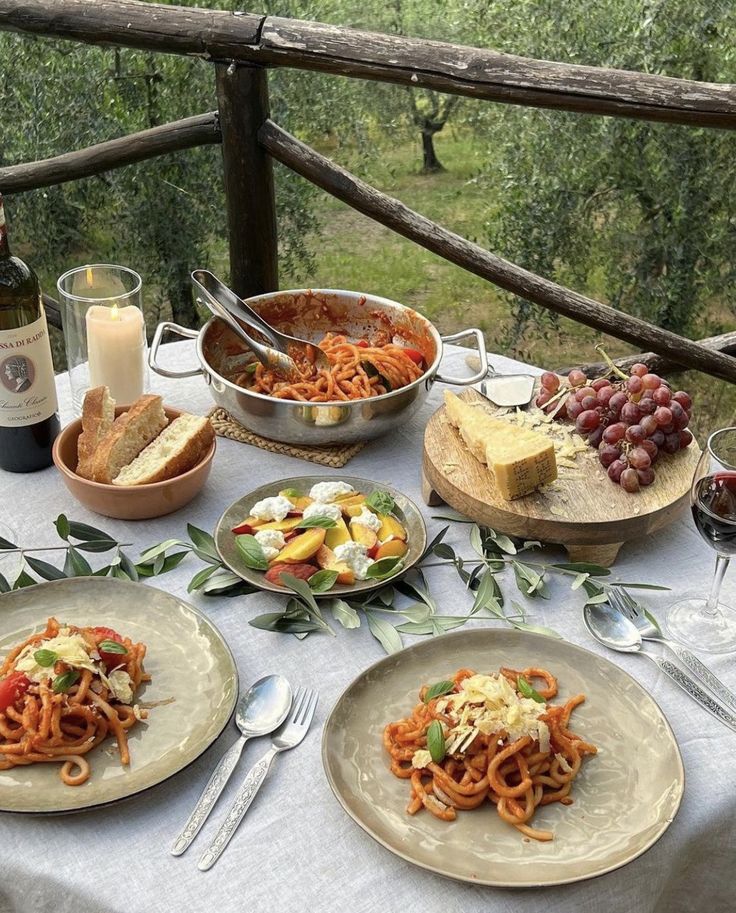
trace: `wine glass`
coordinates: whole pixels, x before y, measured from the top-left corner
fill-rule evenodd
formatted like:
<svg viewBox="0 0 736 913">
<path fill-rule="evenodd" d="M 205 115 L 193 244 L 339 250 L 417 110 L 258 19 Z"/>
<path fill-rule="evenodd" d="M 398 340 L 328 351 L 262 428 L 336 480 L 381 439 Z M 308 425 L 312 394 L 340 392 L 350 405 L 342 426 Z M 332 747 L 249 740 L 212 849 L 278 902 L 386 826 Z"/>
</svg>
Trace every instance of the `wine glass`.
<svg viewBox="0 0 736 913">
<path fill-rule="evenodd" d="M 729 427 L 711 434 L 698 462 L 691 487 L 691 506 L 696 527 L 703 538 L 717 553 L 715 573 L 710 594 L 707 599 L 695 596 L 686 598 L 672 606 L 668 611 L 666 624 L 671 636 L 692 649 L 715 653 L 722 653 L 736 650 L 736 612 L 718 601 L 721 587 L 731 557 L 736 554 L 736 427 Z"/>
</svg>

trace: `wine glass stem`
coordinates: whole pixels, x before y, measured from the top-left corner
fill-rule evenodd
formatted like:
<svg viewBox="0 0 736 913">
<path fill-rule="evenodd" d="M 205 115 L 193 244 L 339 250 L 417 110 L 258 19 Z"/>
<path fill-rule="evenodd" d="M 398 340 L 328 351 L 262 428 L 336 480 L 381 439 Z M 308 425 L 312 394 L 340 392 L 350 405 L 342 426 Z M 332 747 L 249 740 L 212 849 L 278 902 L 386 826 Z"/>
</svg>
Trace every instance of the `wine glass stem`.
<svg viewBox="0 0 736 913">
<path fill-rule="evenodd" d="M 715 573 L 710 594 L 704 609 L 705 615 L 714 616 L 718 614 L 718 608 L 719 596 L 722 584 L 730 559 L 719 554 L 717 558 Z"/>
</svg>

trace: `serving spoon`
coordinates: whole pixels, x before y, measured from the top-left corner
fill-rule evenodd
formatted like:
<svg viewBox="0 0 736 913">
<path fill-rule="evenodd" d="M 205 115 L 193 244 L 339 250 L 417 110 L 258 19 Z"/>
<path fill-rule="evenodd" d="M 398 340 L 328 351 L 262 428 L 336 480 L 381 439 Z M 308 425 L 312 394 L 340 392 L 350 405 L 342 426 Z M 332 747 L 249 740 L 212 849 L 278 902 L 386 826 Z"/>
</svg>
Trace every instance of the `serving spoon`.
<svg viewBox="0 0 736 913">
<path fill-rule="evenodd" d="M 330 365 L 329 359 L 322 349 L 308 341 L 291 336 L 276 329 L 209 270 L 197 269 L 190 274 L 195 287 L 226 310 L 237 322 L 243 321 L 256 328 L 267 339 L 271 346 L 283 359 L 284 366 L 290 363 L 288 370 L 298 370 L 289 353 L 301 354 L 305 360 L 315 365 L 316 369 L 328 369 Z M 286 367 L 280 367 L 281 372 L 286 374 Z"/>
<path fill-rule="evenodd" d="M 241 736 L 222 757 L 179 836 L 175 840 L 171 850 L 172 855 L 177 856 L 183 854 L 192 842 L 208 817 L 240 759 L 244 746 L 249 739 L 269 734 L 281 726 L 288 714 L 292 703 L 292 689 L 287 679 L 280 675 L 270 675 L 256 681 L 239 700 L 236 710 L 235 721 Z"/>
<path fill-rule="evenodd" d="M 640 632 L 631 620 L 607 603 L 584 605 L 584 621 L 589 631 L 597 641 L 608 648 L 619 652 L 639 654 L 654 662 L 657 667 L 705 709 L 732 730 L 736 732 L 736 717 L 723 705 L 706 692 L 682 669 L 669 660 L 644 649 Z"/>
</svg>

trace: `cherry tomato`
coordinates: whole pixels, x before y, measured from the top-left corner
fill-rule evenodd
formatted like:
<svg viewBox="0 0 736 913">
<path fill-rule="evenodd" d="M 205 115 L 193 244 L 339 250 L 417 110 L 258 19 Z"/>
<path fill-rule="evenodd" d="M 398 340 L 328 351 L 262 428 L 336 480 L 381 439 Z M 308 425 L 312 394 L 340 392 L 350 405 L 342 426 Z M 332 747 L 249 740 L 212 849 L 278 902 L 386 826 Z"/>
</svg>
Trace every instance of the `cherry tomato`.
<svg viewBox="0 0 736 913">
<path fill-rule="evenodd" d="M 99 649 L 99 644 L 104 641 L 114 641 L 121 644 L 123 643 L 123 638 L 117 632 L 110 628 L 106 627 L 94 627 L 93 631 L 95 635 L 101 660 L 105 663 L 108 671 L 113 668 L 125 663 L 127 659 L 127 654 L 123 654 L 104 651 Z"/>
<path fill-rule="evenodd" d="M 405 348 L 401 351 L 417 365 L 422 365 L 424 361 L 424 357 L 422 353 L 416 349 L 410 348 Z"/>
<path fill-rule="evenodd" d="M 13 672 L 0 682 L 0 712 L 4 712 L 20 698 L 26 691 L 31 683 L 27 676 L 21 672 Z"/>
<path fill-rule="evenodd" d="M 369 343 L 365 340 L 360 340 L 354 344 L 357 345 L 355 346 L 362 348 L 367 348 L 369 347 Z"/>
</svg>

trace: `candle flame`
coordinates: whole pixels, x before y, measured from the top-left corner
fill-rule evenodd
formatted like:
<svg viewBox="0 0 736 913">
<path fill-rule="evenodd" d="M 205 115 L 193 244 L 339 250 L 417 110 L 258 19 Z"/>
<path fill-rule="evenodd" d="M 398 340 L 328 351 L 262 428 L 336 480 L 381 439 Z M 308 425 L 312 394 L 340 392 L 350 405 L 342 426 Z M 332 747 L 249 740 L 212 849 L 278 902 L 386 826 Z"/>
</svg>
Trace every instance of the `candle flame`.
<svg viewBox="0 0 736 913">
<path fill-rule="evenodd" d="M 92 287 L 93 283 L 93 272 L 91 267 L 86 267 L 86 281 L 88 287 Z"/>
<path fill-rule="evenodd" d="M 113 320 L 117 320 L 118 318 L 118 306 L 117 304 L 113 304 L 110 309 L 110 319 Z"/>
</svg>

